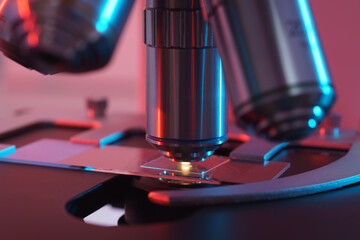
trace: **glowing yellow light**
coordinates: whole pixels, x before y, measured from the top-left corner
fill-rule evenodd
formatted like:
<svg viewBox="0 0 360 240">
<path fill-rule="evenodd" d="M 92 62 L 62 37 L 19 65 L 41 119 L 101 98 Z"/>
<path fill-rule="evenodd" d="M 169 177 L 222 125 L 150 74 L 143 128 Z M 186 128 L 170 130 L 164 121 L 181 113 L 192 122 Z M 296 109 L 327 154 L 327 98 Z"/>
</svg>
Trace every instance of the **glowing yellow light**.
<svg viewBox="0 0 360 240">
<path fill-rule="evenodd" d="M 189 172 L 192 166 L 191 165 L 189 162 L 181 162 L 181 170 L 184 172 Z"/>
</svg>

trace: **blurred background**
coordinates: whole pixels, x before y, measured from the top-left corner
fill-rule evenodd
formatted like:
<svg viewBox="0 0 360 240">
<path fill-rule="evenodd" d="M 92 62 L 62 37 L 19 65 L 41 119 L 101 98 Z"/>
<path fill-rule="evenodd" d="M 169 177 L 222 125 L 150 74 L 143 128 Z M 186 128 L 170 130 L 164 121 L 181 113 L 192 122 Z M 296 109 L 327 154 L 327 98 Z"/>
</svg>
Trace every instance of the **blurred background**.
<svg viewBox="0 0 360 240">
<path fill-rule="evenodd" d="M 109 112 L 145 113 L 145 72 L 144 45 L 142 41 L 142 11 L 144 4 L 144 0 L 137 0 L 130 15 L 113 58 L 108 66 L 100 70 L 85 74 L 60 74 L 52 76 L 44 76 L 34 71 L 29 70 L 4 57 L 0 57 L 0 117 L 6 117 L 17 111 L 21 111 L 33 108 L 54 108 L 63 109 L 69 108 L 83 110 L 85 115 L 85 101 L 87 97 L 92 96 L 98 97 L 107 96 L 109 100 Z M 350 128 L 358 128 L 360 117 L 360 107 L 356 107 L 360 100 L 360 12 L 360 0 L 310 0 L 323 46 L 338 95 L 338 99 L 334 111 L 343 114 L 343 127 Z"/>
</svg>

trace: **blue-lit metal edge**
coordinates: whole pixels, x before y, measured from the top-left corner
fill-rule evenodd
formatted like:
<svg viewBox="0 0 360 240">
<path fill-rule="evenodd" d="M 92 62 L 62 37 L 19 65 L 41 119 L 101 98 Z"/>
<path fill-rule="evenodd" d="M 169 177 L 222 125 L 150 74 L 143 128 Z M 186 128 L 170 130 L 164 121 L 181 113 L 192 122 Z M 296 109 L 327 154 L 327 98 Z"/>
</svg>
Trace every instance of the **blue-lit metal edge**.
<svg viewBox="0 0 360 240">
<path fill-rule="evenodd" d="M 266 165 L 272 157 L 273 157 L 278 153 L 288 146 L 289 146 L 289 142 L 284 142 L 280 143 L 270 150 L 264 155 L 264 165 Z"/>
<path fill-rule="evenodd" d="M 96 30 L 100 33 L 105 33 L 109 28 L 111 24 L 112 23 L 114 23 L 118 20 L 115 20 L 124 17 L 120 15 L 127 15 L 130 10 L 132 5 L 133 5 L 133 0 L 108 0 L 104 5 L 98 20 L 96 24 Z M 112 26 L 115 27 L 117 26 Z"/>
<path fill-rule="evenodd" d="M 316 29 L 315 24 L 309 4 L 308 0 L 297 0 L 297 1 L 303 22 L 306 33 L 313 58 L 315 67 L 318 75 L 319 80 L 321 84 L 324 94 L 329 94 L 332 92 L 332 88 L 329 86 L 330 82 L 330 77 L 327 68 L 326 63 L 321 46 L 318 35 Z"/>
<path fill-rule="evenodd" d="M 106 32 L 113 17 L 115 11 L 119 2 L 121 2 L 118 0 L 108 0 L 105 5 L 103 10 L 102 11 L 98 21 L 96 24 L 96 28 L 98 32 L 102 33 Z M 124 2 L 123 0 L 121 1 Z"/>
<path fill-rule="evenodd" d="M 222 62 L 220 58 L 219 63 L 219 95 L 220 93 L 219 100 L 220 98 L 219 107 L 219 123 L 218 136 L 222 136 L 227 134 L 226 130 L 225 132 L 226 127 L 227 126 L 223 125 L 228 123 L 223 122 L 223 119 L 227 119 L 226 116 L 221 115 L 223 114 L 227 114 L 227 111 L 224 111 L 224 107 L 226 110 L 227 106 L 226 105 L 227 103 L 225 94 L 226 94 L 225 84 L 224 80 Z"/>
<path fill-rule="evenodd" d="M 101 148 L 112 143 L 120 140 L 125 136 L 125 132 L 118 132 L 114 133 L 103 138 L 99 140 L 99 147 Z"/>
<path fill-rule="evenodd" d="M 9 146 L 1 150 L 0 151 L 0 158 L 7 157 L 15 153 L 16 151 L 16 146 L 14 145 L 9 145 Z"/>
<path fill-rule="evenodd" d="M 11 156 L 6 158 L 0 157 L 0 162 L 7 163 L 23 164 L 26 165 L 35 166 L 50 167 L 64 169 L 84 170 L 87 171 L 93 171 L 96 169 L 92 167 L 81 166 L 71 165 L 60 163 L 39 162 L 35 161 L 26 160 L 16 159 L 12 159 Z"/>
</svg>

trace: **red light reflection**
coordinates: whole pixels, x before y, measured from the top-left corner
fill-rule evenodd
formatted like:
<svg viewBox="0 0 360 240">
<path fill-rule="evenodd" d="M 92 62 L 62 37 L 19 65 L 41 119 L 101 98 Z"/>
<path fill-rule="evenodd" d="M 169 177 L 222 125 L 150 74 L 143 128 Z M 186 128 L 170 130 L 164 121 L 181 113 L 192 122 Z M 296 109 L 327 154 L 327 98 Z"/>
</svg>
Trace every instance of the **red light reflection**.
<svg viewBox="0 0 360 240">
<path fill-rule="evenodd" d="M 7 2 L 7 0 L 3 0 L 0 5 L 0 13 L 1 13 L 5 6 Z"/>
<path fill-rule="evenodd" d="M 20 16 L 24 21 L 23 26 L 25 31 L 28 31 L 27 41 L 30 47 L 36 47 L 39 43 L 39 31 L 36 27 L 34 21 L 35 23 L 36 16 L 32 15 L 30 7 L 29 2 L 28 0 L 17 0 L 18 10 Z"/>
<path fill-rule="evenodd" d="M 95 110 L 93 109 L 88 109 L 87 114 L 88 117 L 90 118 L 94 118 L 95 116 Z"/>
<path fill-rule="evenodd" d="M 59 126 L 77 127 L 84 128 L 94 128 L 92 129 L 100 128 L 102 124 L 100 123 L 102 122 L 94 121 L 78 121 L 62 119 L 57 119 L 53 121 L 54 125 Z"/>
<path fill-rule="evenodd" d="M 30 17 L 30 8 L 28 0 L 17 0 L 17 3 L 20 17 L 23 19 L 26 19 Z"/>
<path fill-rule="evenodd" d="M 229 140 L 233 140 L 242 142 L 246 142 L 250 140 L 251 138 L 251 137 L 245 134 L 241 133 L 240 134 L 238 133 L 230 133 L 229 131 L 228 136 Z"/>
<path fill-rule="evenodd" d="M 38 45 L 39 41 L 39 35 L 37 31 L 32 31 L 28 34 L 27 39 L 27 41 L 29 45 L 29 46 L 34 47 L 36 47 Z"/>
<path fill-rule="evenodd" d="M 156 111 L 157 117 L 157 126 L 156 132 L 157 136 L 155 137 L 162 137 L 162 124 L 163 126 L 162 119 L 162 112 L 161 108 L 162 104 L 162 99 L 160 94 L 158 93 L 161 93 L 161 88 L 162 84 L 161 79 L 162 81 L 160 74 L 158 74 L 157 83 L 157 107 Z M 162 66 L 161 61 L 162 63 L 161 54 L 159 54 L 158 57 L 157 69 L 159 73 L 161 72 L 161 68 Z"/>
<path fill-rule="evenodd" d="M 158 106 L 157 111 L 157 137 L 161 137 L 161 119 L 162 121 L 161 114 L 161 110 Z"/>
<path fill-rule="evenodd" d="M 161 195 L 161 194 L 155 192 L 151 192 L 148 194 L 148 198 L 153 202 L 158 203 L 165 205 L 169 205 L 170 201 L 169 197 L 165 195 Z"/>
</svg>

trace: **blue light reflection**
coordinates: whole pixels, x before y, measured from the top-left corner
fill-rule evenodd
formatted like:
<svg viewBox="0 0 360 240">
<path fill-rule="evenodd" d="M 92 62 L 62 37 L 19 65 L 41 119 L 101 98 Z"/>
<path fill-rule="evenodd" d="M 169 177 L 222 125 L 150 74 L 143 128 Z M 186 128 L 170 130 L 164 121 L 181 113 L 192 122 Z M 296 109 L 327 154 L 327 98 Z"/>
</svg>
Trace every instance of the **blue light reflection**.
<svg viewBox="0 0 360 240">
<path fill-rule="evenodd" d="M 224 133 L 223 118 L 224 118 L 223 113 L 224 109 L 222 108 L 227 107 L 223 105 L 227 104 L 224 101 L 224 97 L 223 95 L 225 90 L 224 87 L 223 71 L 222 66 L 222 62 L 220 58 L 219 63 L 219 95 L 220 93 L 219 100 L 220 98 L 219 107 L 219 132 L 218 136 L 222 136 L 227 133 Z M 226 112 L 225 114 L 227 114 Z"/>
<path fill-rule="evenodd" d="M 320 106 L 316 106 L 313 108 L 313 112 L 316 117 L 321 117 L 323 115 L 323 111 L 321 107 Z"/>
<path fill-rule="evenodd" d="M 317 73 L 321 84 L 325 89 L 323 89 L 324 94 L 330 94 L 329 88 L 328 84 L 330 83 L 330 78 L 327 69 L 325 61 L 321 48 L 318 36 L 316 30 L 314 22 L 308 1 L 309 0 L 298 0 L 298 3 L 303 21 L 307 37 L 308 37 L 309 44 L 313 57 Z"/>
<path fill-rule="evenodd" d="M 118 132 L 120 133 L 115 133 L 107 136 L 100 140 L 99 143 L 99 147 L 103 147 L 119 140 L 124 137 L 125 133 L 123 132 Z"/>
<path fill-rule="evenodd" d="M 309 127 L 312 128 L 316 128 L 317 124 L 317 123 L 314 119 L 310 119 L 308 122 Z"/>
<path fill-rule="evenodd" d="M 8 157 L 10 155 L 14 154 L 16 151 L 16 147 L 17 146 L 13 145 L 0 151 L 0 155 L 1 159 L 3 157 Z"/>
<path fill-rule="evenodd" d="M 102 11 L 99 19 L 97 23 L 96 24 L 96 28 L 98 32 L 103 33 L 107 31 L 110 22 L 114 16 L 114 15 L 120 4 L 120 6 L 126 3 L 126 0 L 108 0 L 104 7 L 103 11 Z"/>
</svg>

